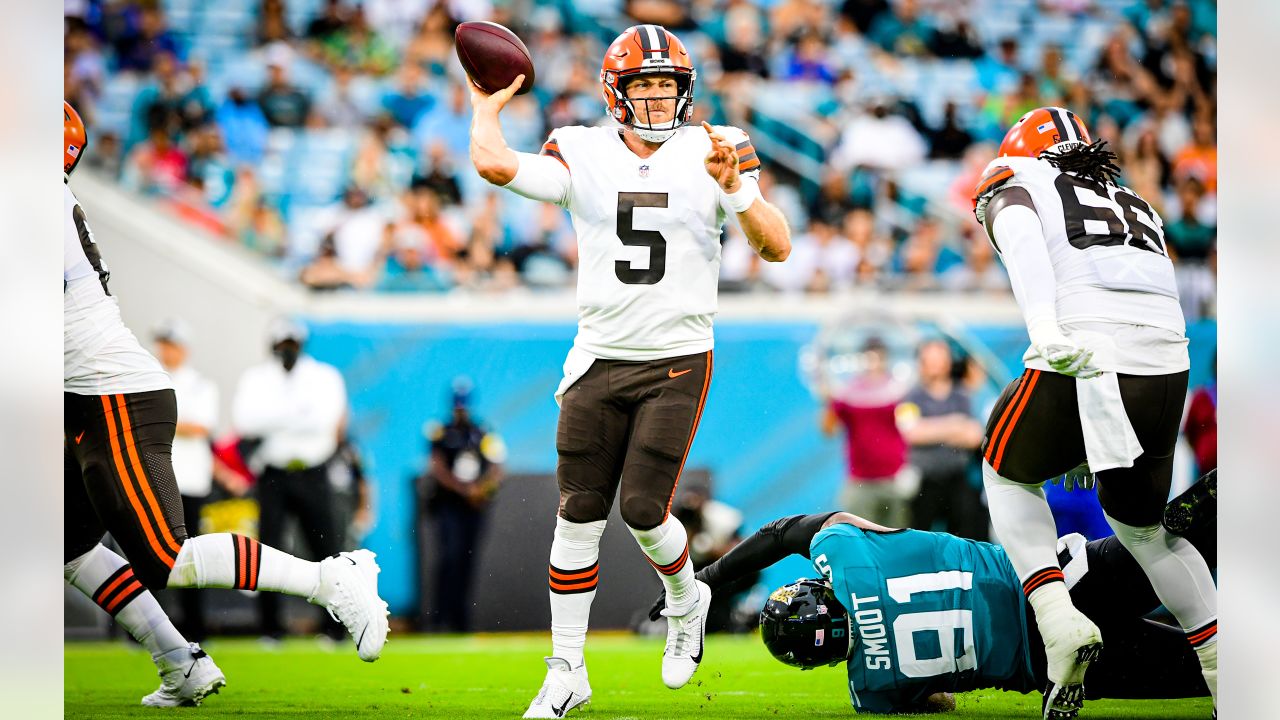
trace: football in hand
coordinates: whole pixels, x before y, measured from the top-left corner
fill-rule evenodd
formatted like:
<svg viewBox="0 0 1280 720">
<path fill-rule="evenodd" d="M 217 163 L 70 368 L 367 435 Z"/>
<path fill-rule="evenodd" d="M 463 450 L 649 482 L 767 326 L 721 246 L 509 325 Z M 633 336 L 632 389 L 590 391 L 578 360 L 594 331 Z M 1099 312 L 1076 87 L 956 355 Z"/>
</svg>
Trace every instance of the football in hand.
<svg viewBox="0 0 1280 720">
<path fill-rule="evenodd" d="M 521 74 L 525 76 L 522 84 L 516 94 L 524 94 L 532 89 L 534 82 L 534 66 L 528 50 L 524 44 L 512 31 L 501 25 L 486 21 L 472 21 L 460 24 L 455 31 L 455 45 L 458 58 L 472 81 L 487 93 L 492 93 L 507 87 Z"/>
</svg>

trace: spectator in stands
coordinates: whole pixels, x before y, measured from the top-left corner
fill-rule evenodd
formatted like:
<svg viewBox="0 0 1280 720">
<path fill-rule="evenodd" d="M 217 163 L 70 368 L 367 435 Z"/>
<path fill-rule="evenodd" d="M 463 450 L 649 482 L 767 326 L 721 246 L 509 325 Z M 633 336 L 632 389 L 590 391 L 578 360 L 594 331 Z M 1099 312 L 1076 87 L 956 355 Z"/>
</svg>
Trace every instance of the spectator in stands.
<svg viewBox="0 0 1280 720">
<path fill-rule="evenodd" d="M 449 3 L 437 2 L 429 9 L 419 25 L 416 33 L 409 41 L 405 51 L 404 62 L 418 65 L 431 76 L 440 77 L 446 75 L 447 69 L 454 56 L 454 46 L 452 32 L 454 22 L 449 13 Z M 548 71 L 554 73 L 557 65 L 548 55 L 541 52 L 536 43 L 530 43 L 530 47 L 534 48 L 534 56 L 539 58 L 539 83 L 543 83 Z M 563 40 L 557 31 L 556 36 Z"/>
<path fill-rule="evenodd" d="M 877 282 L 892 261 L 894 250 L 891 242 L 885 235 L 877 232 L 874 217 L 868 209 L 858 209 L 846 214 L 843 224 L 843 234 L 849 238 L 858 252 L 857 282 L 861 285 L 868 285 Z"/>
<path fill-rule="evenodd" d="M 64 74 L 65 79 L 64 98 L 83 114 L 101 95 L 107 79 L 107 64 L 104 56 L 98 47 L 96 37 L 84 27 L 72 26 L 66 34 L 64 44 Z"/>
<path fill-rule="evenodd" d="M 902 276 L 902 288 L 912 290 L 935 289 L 938 285 L 938 276 L 963 262 L 963 258 L 949 245 L 943 245 L 943 229 L 941 224 L 935 217 L 927 216 L 919 219 L 909 236 L 899 249 L 895 268 Z"/>
<path fill-rule="evenodd" d="M 465 157 L 469 154 L 471 112 L 467 89 L 460 82 L 451 82 L 447 93 L 447 102 L 439 103 L 421 115 L 412 132 L 416 144 L 421 147 L 434 140 L 440 140 L 454 157 Z"/>
<path fill-rule="evenodd" d="M 843 0 L 840 6 L 840 14 L 849 21 L 860 34 L 865 34 L 869 33 L 876 19 L 880 16 L 890 12 L 888 0 Z"/>
<path fill-rule="evenodd" d="M 300 128 L 305 124 L 310 110 L 311 102 L 309 94 L 291 83 L 288 76 L 288 68 L 292 60 L 292 52 L 286 44 L 274 44 L 267 51 L 267 64 L 268 76 L 267 83 L 259 93 L 258 103 L 267 122 L 272 127 Z"/>
<path fill-rule="evenodd" d="M 1217 468 L 1217 402 L 1218 398 L 1217 379 L 1217 357 L 1215 353 L 1208 382 L 1193 392 L 1183 429 L 1184 434 L 1195 455 L 1198 476 Z"/>
<path fill-rule="evenodd" d="M 724 14 L 725 41 L 719 48 L 721 69 L 727 75 L 732 76 L 742 74 L 755 78 L 768 78 L 769 74 L 762 15 L 758 6 L 750 2 L 734 2 L 729 5 Z"/>
<path fill-rule="evenodd" d="M 1179 300 L 1187 321 L 1197 320 L 1211 312 L 1216 288 L 1216 205 L 1213 198 L 1207 195 L 1199 180 L 1194 177 L 1187 177 L 1179 183 L 1175 198 L 1169 205 L 1164 227 L 1167 249 L 1175 261 L 1175 269 L 1179 290 Z"/>
<path fill-rule="evenodd" d="M 310 551 L 309 559 L 317 561 L 347 548 L 341 547 L 334 519 L 334 500 L 326 466 L 337 450 L 344 431 L 348 408 L 345 382 L 337 369 L 302 352 L 309 334 L 302 325 L 280 317 L 271 323 L 268 335 L 273 360 L 246 369 L 238 381 L 232 408 L 232 424 L 241 437 L 261 440 L 248 461 L 259 476 L 255 488 L 260 508 L 259 541 L 277 548 L 283 544 L 286 519 L 292 516 L 298 523 Z M 284 635 L 278 593 L 260 593 L 261 631 L 265 637 L 278 639 Z M 331 636 L 346 635 L 342 626 L 328 622 L 328 613 L 321 611 Z"/>
<path fill-rule="evenodd" d="M 197 127 L 186 135 L 186 144 L 188 151 L 187 181 L 204 192 L 206 201 L 215 206 L 221 205 L 228 197 L 233 181 L 233 170 L 225 155 L 221 134 L 216 125 L 211 124 L 201 127 Z"/>
<path fill-rule="evenodd" d="M 844 172 L 857 167 L 866 167 L 883 170 L 899 170 L 916 165 L 924 159 L 927 151 L 926 143 L 909 120 L 899 114 L 891 114 L 892 100 L 885 96 L 872 101 L 867 112 L 855 118 L 847 124 L 831 157 L 830 163 L 834 169 Z"/>
<path fill-rule="evenodd" d="M 844 428 L 847 457 L 847 481 L 837 502 L 838 508 L 890 527 L 907 526 L 906 496 L 914 491 L 912 478 L 902 472 L 905 466 L 906 445 L 894 418 L 895 408 L 904 395 L 905 388 L 892 376 L 888 364 L 888 348 L 882 339 L 872 336 L 863 344 L 860 355 L 862 371 L 834 396 L 828 396 L 824 387 L 819 389 L 824 405 L 820 428 L 830 437 L 839 426 Z"/>
<path fill-rule="evenodd" d="M 344 277 L 353 287 L 366 287 L 376 282 L 379 273 L 385 263 L 384 248 L 387 223 L 383 212 L 370 204 L 368 195 L 361 189 L 353 185 L 346 189 L 340 202 L 329 210 L 325 235 L 332 238 L 332 259 L 345 273 Z"/>
<path fill-rule="evenodd" d="M 986 55 L 975 63 L 978 81 L 982 89 L 988 93 L 1001 93 L 1011 91 L 1016 84 L 1021 74 L 1019 58 L 1019 44 L 1015 37 L 1010 36 L 1001 39 L 995 53 Z"/>
<path fill-rule="evenodd" d="M 328 126 L 346 131 L 353 132 L 363 127 L 366 120 L 366 109 L 358 97 L 357 84 L 362 81 L 351 68 L 344 66 L 334 67 L 330 84 L 320 92 L 315 105 Z"/>
<path fill-rule="evenodd" d="M 984 53 L 979 35 L 962 11 L 952 6 L 943 6 L 933 17 L 934 27 L 928 43 L 929 51 L 938 58 L 953 59 L 976 59 L 982 57 Z"/>
<path fill-rule="evenodd" d="M 434 99 L 427 89 L 426 79 L 421 67 L 415 63 L 404 63 L 397 74 L 395 85 L 383 96 L 382 107 L 396 123 L 405 128 L 412 128 L 420 116 L 434 105 Z"/>
<path fill-rule="evenodd" d="M 121 182 L 129 189 L 147 194 L 172 195 L 184 184 L 187 177 L 187 157 L 173 141 L 168 132 L 162 127 L 153 127 L 150 132 L 148 140 L 137 145 L 131 150 L 125 160 Z"/>
<path fill-rule="evenodd" d="M 890 13 L 880 14 L 868 33 L 868 38 L 886 51 L 896 56 L 925 56 L 929 54 L 929 47 L 933 32 L 928 22 L 919 16 L 916 0 L 896 0 Z"/>
<path fill-rule="evenodd" d="M 97 135 L 93 151 L 88 153 L 81 162 L 82 166 L 93 168 L 108 177 L 115 179 L 121 176 L 123 165 L 123 152 L 119 138 L 115 133 L 107 131 Z"/>
<path fill-rule="evenodd" d="M 350 182 L 372 197 L 384 197 L 393 195 L 403 182 L 396 176 L 395 169 L 396 161 L 390 148 L 393 144 L 404 145 L 406 133 L 398 127 L 389 115 L 383 114 L 372 121 L 363 133 L 350 170 Z"/>
<path fill-rule="evenodd" d="M 344 64 L 351 66 L 361 72 L 377 76 L 385 75 L 400 62 L 397 53 L 368 23 L 362 6 L 356 4 L 342 28 L 328 36 L 322 43 L 322 55 L 331 67 Z"/>
<path fill-rule="evenodd" d="M 1010 293 L 1010 281 L 1001 264 L 996 262 L 994 250 L 981 227 L 975 224 L 965 223 L 964 230 L 965 261 L 942 272 L 939 281 L 942 288 L 949 291 L 966 292 Z"/>
<path fill-rule="evenodd" d="M 910 447 L 909 463 L 919 472 L 920 482 L 919 490 L 911 504 L 911 526 L 919 530 L 948 532 L 961 537 L 980 540 L 987 539 L 987 517 L 981 499 L 981 486 L 971 482 L 970 469 L 976 461 L 975 452 L 982 442 L 984 426 L 973 418 L 969 395 L 953 378 L 953 358 L 950 346 L 945 339 L 931 339 L 918 346 L 918 383 L 895 409 L 897 426 Z"/>
<path fill-rule="evenodd" d="M 181 49 L 176 39 L 168 30 L 163 11 L 159 6 L 144 6 L 138 16 L 136 30 L 123 34 L 116 46 L 116 61 L 118 69 L 124 71 L 146 72 L 151 69 L 157 56 L 164 55 L 181 56 Z"/>
<path fill-rule="evenodd" d="M 1154 127 L 1151 123 L 1145 121 L 1135 125 L 1136 138 L 1126 151 L 1122 166 L 1124 171 L 1123 180 L 1125 185 L 1131 188 L 1141 197 L 1146 199 L 1159 210 L 1164 206 L 1163 198 L 1164 188 L 1170 177 L 1171 166 L 1168 160 L 1160 151 Z"/>
<path fill-rule="evenodd" d="M 172 137 L 176 137 L 183 129 L 183 109 L 184 90 L 181 86 L 180 68 L 175 57 L 167 52 L 155 56 L 152 68 L 151 81 L 144 85 L 134 98 L 131 114 L 129 143 L 130 147 L 148 137 L 152 128 L 161 127 Z"/>
<path fill-rule="evenodd" d="M 1041 104 L 1065 104 L 1072 85 L 1078 81 L 1064 65 L 1062 48 L 1055 44 L 1048 44 L 1042 49 L 1041 64 L 1036 80 Z"/>
<path fill-rule="evenodd" d="M 806 32 L 797 41 L 784 60 L 783 80 L 824 83 L 828 85 L 834 84 L 836 80 L 836 73 L 828 56 L 827 46 L 821 35 L 816 32 Z"/>
<path fill-rule="evenodd" d="M 1173 160 L 1173 177 L 1176 183 L 1186 178 L 1194 178 L 1200 182 L 1207 193 L 1211 195 L 1216 194 L 1217 169 L 1217 153 L 1214 124 L 1212 115 L 1208 113 L 1200 113 L 1195 118 L 1192 125 L 1192 141 L 1179 151 Z"/>
<path fill-rule="evenodd" d="M 342 0 L 325 0 L 323 8 L 307 25 L 305 36 L 307 40 L 319 44 L 327 43 L 332 37 L 344 29 L 347 23 L 347 11 Z"/>
<path fill-rule="evenodd" d="M 462 200 L 458 177 L 453 160 L 444 144 L 434 140 L 429 146 L 423 160 L 427 171 L 425 175 L 414 179 L 414 183 L 431 189 L 439 197 L 442 204 L 448 206 L 459 205 Z"/>
<path fill-rule="evenodd" d="M 470 618 L 472 580 L 478 561 L 478 552 L 488 509 L 502 481 L 507 451 L 500 436 L 488 429 L 470 413 L 472 387 L 469 378 L 461 377 L 454 380 L 451 393 L 451 416 L 445 423 L 433 422 L 427 424 L 425 431 L 429 445 L 429 466 L 421 479 L 427 512 L 435 526 L 439 550 L 434 583 L 433 611 L 435 629 L 448 632 L 467 632 L 471 629 Z"/>
<path fill-rule="evenodd" d="M 241 166 L 236 171 L 231 193 L 226 203 L 225 210 L 229 230 L 242 245 L 267 257 L 282 258 L 285 250 L 286 238 L 284 221 L 279 211 L 263 194 L 256 175 L 250 166 Z"/>
<path fill-rule="evenodd" d="M 268 45 L 277 42 L 288 42 L 293 40 L 293 33 L 289 26 L 286 14 L 285 0 L 262 0 L 257 17 L 257 24 L 255 32 L 255 44 L 259 46 Z"/>
<path fill-rule="evenodd" d="M 211 436 L 218 423 L 219 392 L 216 385 L 188 364 L 190 333 L 188 325 L 180 319 L 170 318 L 163 321 L 153 332 L 156 356 L 172 379 L 178 406 L 178 413 L 172 449 L 173 472 L 181 495 L 187 533 L 193 536 L 202 532 L 200 525 L 201 510 L 212 493 L 214 480 Z M 181 632 L 193 641 L 201 641 L 206 635 L 201 591 L 176 593 L 182 608 Z"/>
<path fill-rule="evenodd" d="M 461 236 L 441 215 L 438 199 L 434 191 L 417 179 L 401 197 L 401 215 L 389 227 L 386 269 L 379 287 L 392 290 L 426 290 L 447 288 L 452 284 L 454 266 L 464 248 Z"/>
<path fill-rule="evenodd" d="M 236 162 L 256 166 L 263 156 L 269 127 L 267 119 L 260 106 L 250 97 L 242 86 L 234 84 L 229 90 L 227 97 L 215 114 L 215 120 L 220 128 L 229 157 Z"/>
<path fill-rule="evenodd" d="M 937 128 L 929 131 L 930 159 L 960 159 L 966 150 L 973 142 L 973 135 L 960 125 L 957 116 L 957 107 L 954 101 L 948 101 L 945 106 L 943 123 Z"/>
</svg>

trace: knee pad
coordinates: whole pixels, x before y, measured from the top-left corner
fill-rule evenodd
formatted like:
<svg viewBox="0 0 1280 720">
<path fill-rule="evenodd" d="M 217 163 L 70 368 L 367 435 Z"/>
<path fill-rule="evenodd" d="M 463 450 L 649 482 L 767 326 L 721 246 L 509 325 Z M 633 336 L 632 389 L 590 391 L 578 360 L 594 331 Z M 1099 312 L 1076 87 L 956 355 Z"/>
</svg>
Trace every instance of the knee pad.
<svg viewBox="0 0 1280 720">
<path fill-rule="evenodd" d="M 621 515 L 627 526 L 635 530 L 650 530 L 662 524 L 666 516 L 666 506 L 651 498 L 641 497 L 633 497 L 623 501 L 621 508 Z"/>
<path fill-rule="evenodd" d="M 606 520 L 610 509 L 604 497 L 598 493 L 592 492 L 573 492 L 566 494 L 562 494 L 559 512 L 560 517 L 570 522 L 577 523 L 587 523 Z"/>
</svg>

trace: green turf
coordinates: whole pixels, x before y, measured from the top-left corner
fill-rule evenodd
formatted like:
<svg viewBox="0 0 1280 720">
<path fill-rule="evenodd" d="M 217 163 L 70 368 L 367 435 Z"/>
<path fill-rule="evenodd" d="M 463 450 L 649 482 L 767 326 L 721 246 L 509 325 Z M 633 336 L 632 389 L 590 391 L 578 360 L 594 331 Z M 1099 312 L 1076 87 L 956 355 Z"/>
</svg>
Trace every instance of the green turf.
<svg viewBox="0 0 1280 720">
<path fill-rule="evenodd" d="M 430 717 L 467 718 L 518 718 L 538 688 L 545 670 L 541 660 L 549 645 L 544 636 L 394 637 L 375 664 L 361 663 L 346 644 L 328 649 L 310 640 L 293 640 L 271 651 L 253 640 L 211 640 L 204 645 L 228 677 L 228 686 L 198 709 L 159 710 L 139 707 L 138 700 L 159 684 L 153 667 L 144 652 L 118 643 L 67 643 L 65 654 L 65 717 L 98 719 L 171 716 L 183 718 L 332 718 L 336 719 Z M 710 637 L 704 664 L 691 684 L 678 692 L 665 689 L 660 679 L 661 640 L 617 635 L 592 637 L 587 650 L 595 699 L 583 713 L 570 713 L 585 720 L 692 718 L 831 718 L 852 716 L 842 668 L 799 673 L 768 658 L 756 637 Z M 1167 701 L 1098 701 L 1089 703 L 1081 719 L 1132 718 L 1205 720 L 1212 710 L 1209 699 Z M 950 718 L 1038 718 L 1038 696 L 980 691 L 959 697 L 959 708 Z"/>
</svg>

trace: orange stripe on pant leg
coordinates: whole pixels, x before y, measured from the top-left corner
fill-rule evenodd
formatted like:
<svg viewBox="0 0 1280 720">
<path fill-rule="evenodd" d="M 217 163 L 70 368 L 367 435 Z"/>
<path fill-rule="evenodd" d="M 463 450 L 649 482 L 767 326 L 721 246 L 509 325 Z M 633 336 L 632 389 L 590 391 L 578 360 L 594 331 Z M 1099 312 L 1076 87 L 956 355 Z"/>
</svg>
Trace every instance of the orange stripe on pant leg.
<svg viewBox="0 0 1280 720">
<path fill-rule="evenodd" d="M 995 460 L 992 464 L 993 469 L 998 470 L 1002 459 L 1005 447 L 1036 385 L 1041 374 L 1040 370 L 1033 370 L 1029 379 L 1027 391 L 1023 395 L 1012 417 L 996 452 Z"/>
<path fill-rule="evenodd" d="M 150 508 L 153 512 L 164 540 L 175 556 L 180 552 L 181 546 L 172 536 L 167 521 L 162 513 L 151 489 L 149 481 L 142 468 L 123 395 L 116 395 L 116 402 L 121 416 L 126 442 L 126 449 L 144 495 Z M 173 558 L 167 560 L 167 564 L 172 568 Z"/>
<path fill-rule="evenodd" d="M 681 460 L 673 486 L 664 514 L 664 523 L 669 514 L 683 469 L 694 440 L 705 404 L 711 378 L 713 365 L 713 351 L 707 351 L 706 355 L 707 368 L 694 421 L 684 455 Z"/>
<path fill-rule="evenodd" d="M 1018 387 L 1014 392 L 996 424 L 993 427 L 988 446 L 984 458 L 991 464 L 995 447 L 1006 424 L 1012 409 L 1017 403 L 1022 394 L 1026 389 L 1027 380 L 1030 370 L 1024 370 Z"/>
<path fill-rule="evenodd" d="M 116 435 L 116 425 L 110 399 L 107 395 L 101 397 L 108 424 L 108 436 L 116 469 L 127 496 L 142 526 L 147 539 L 156 555 L 163 558 L 166 554 L 158 539 L 150 520 L 142 506 L 130 480 Z"/>
</svg>

